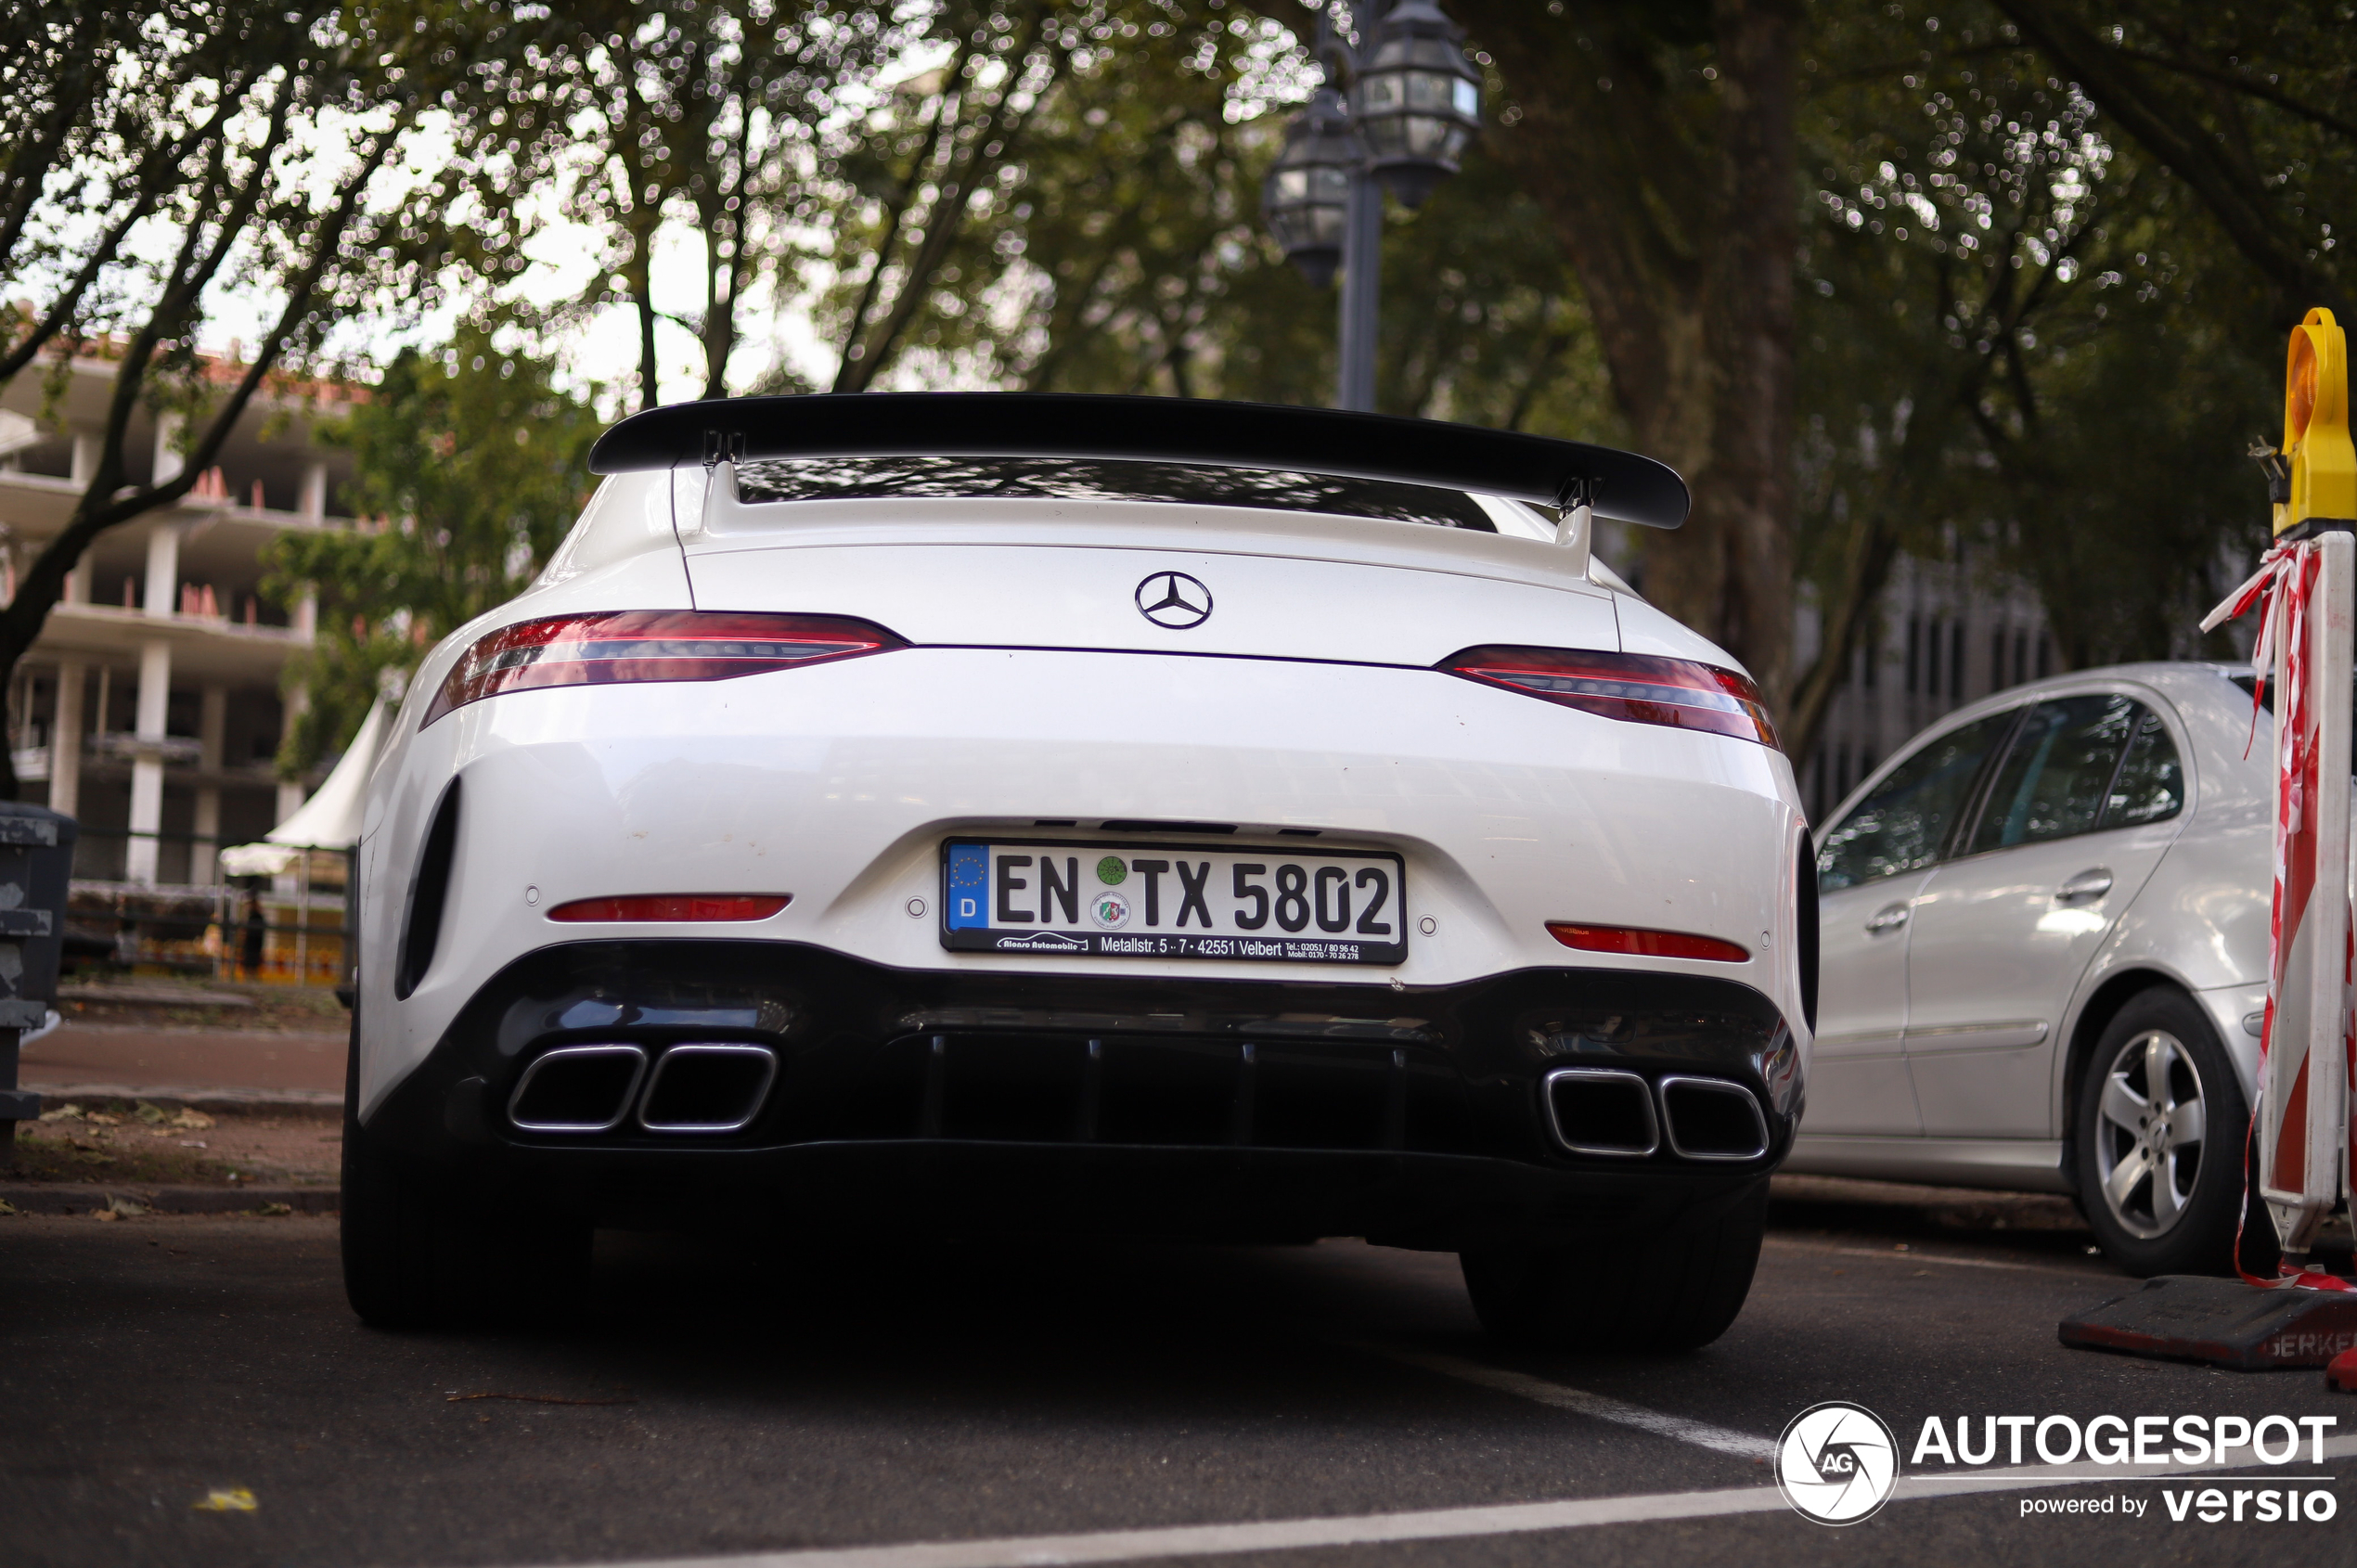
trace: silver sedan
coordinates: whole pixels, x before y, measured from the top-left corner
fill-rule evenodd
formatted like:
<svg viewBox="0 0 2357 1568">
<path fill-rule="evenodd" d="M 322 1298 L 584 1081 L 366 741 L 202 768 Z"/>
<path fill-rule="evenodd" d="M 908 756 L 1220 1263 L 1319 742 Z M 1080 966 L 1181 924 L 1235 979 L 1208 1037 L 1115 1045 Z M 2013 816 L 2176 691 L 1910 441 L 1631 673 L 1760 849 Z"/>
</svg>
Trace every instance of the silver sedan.
<svg viewBox="0 0 2357 1568">
<path fill-rule="evenodd" d="M 2097 669 L 2000 693 L 1949 715 L 1908 744 L 1841 804 L 1819 837 L 1822 989 L 1809 1103 L 1789 1171 L 2074 1194 L 2112 1259 L 2137 1274 L 2225 1269 L 2243 1207 L 2242 1155 L 2253 1091 L 2269 952 L 2272 716 L 2255 712 L 2248 669 L 2203 663 L 2144 663 Z"/>
</svg>

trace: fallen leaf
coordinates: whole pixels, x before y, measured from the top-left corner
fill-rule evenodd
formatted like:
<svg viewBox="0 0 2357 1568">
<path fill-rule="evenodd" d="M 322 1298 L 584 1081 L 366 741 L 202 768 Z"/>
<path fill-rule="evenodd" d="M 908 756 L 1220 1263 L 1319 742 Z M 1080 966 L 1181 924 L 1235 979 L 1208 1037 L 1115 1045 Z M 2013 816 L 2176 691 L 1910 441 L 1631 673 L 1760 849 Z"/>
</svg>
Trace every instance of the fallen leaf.
<svg viewBox="0 0 2357 1568">
<path fill-rule="evenodd" d="M 111 1208 L 104 1208 L 94 1212 L 92 1218 L 103 1222 L 110 1222 L 119 1220 L 122 1216 Z"/>
<path fill-rule="evenodd" d="M 84 1119 L 95 1125 L 112 1126 L 121 1125 L 123 1118 L 115 1114 L 101 1112 L 89 1112 Z"/>
<path fill-rule="evenodd" d="M 293 1212 L 291 1205 L 282 1202 L 264 1202 L 251 1212 L 258 1216 L 272 1217 L 290 1215 Z"/>
<path fill-rule="evenodd" d="M 184 1107 L 171 1118 L 171 1126 L 188 1130 L 200 1130 L 208 1129 L 215 1125 L 215 1120 L 211 1116 L 189 1108 Z"/>
<path fill-rule="evenodd" d="M 43 1123 L 83 1119 L 84 1113 L 80 1106 L 70 1102 L 42 1113 L 39 1118 Z"/>
<path fill-rule="evenodd" d="M 135 1199 L 109 1194 L 106 1211 L 117 1218 L 133 1218 L 144 1216 L 150 1213 L 150 1206 Z"/>
<path fill-rule="evenodd" d="M 258 1506 L 255 1497 L 251 1489 L 243 1487 L 210 1490 L 205 1498 L 192 1505 L 192 1510 L 215 1512 L 255 1511 Z"/>
<path fill-rule="evenodd" d="M 161 1107 L 143 1100 L 136 1103 L 133 1115 L 139 1122 L 151 1125 L 165 1122 L 168 1113 Z"/>
<path fill-rule="evenodd" d="M 208 1148 L 208 1144 L 203 1140 L 181 1140 L 178 1146 L 187 1149 L 203 1150 Z"/>
<path fill-rule="evenodd" d="M 17 1215 L 20 1212 L 12 1204 L 5 1200 L 0 1200 L 0 1217 L 8 1217 Z"/>
</svg>

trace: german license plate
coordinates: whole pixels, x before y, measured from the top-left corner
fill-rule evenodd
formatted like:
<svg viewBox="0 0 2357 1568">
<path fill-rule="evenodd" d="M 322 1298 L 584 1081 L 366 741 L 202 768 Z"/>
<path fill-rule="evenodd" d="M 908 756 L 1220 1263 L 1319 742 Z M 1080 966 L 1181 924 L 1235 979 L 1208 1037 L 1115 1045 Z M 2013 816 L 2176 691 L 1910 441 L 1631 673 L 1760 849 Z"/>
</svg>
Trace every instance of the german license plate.
<svg viewBox="0 0 2357 1568">
<path fill-rule="evenodd" d="M 1124 957 L 1396 965 L 1406 959 L 1404 861 L 1393 853 L 1320 850 L 952 840 L 943 849 L 942 944 L 951 950 L 1082 957 Z"/>
</svg>

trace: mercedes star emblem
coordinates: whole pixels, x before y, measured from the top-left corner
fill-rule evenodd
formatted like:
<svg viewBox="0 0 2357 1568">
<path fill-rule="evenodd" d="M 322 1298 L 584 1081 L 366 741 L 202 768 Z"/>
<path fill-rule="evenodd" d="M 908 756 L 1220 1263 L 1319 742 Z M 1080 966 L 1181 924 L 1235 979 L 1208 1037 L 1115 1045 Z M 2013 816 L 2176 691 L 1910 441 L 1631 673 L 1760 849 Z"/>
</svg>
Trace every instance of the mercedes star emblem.
<svg viewBox="0 0 2357 1568">
<path fill-rule="evenodd" d="M 1142 615 L 1154 624 L 1170 629 L 1189 629 L 1203 623 L 1212 612 L 1213 599 L 1210 591 L 1202 582 L 1189 574 L 1170 571 L 1151 574 L 1140 583 L 1134 598 Z"/>
</svg>

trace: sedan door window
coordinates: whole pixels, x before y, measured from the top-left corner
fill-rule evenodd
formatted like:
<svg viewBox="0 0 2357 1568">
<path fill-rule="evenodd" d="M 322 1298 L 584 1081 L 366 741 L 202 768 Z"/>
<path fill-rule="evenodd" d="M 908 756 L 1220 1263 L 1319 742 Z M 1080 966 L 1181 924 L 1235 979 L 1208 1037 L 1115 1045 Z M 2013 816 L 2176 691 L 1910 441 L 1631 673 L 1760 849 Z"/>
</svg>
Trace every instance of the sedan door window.
<svg viewBox="0 0 2357 1568">
<path fill-rule="evenodd" d="M 2184 795 L 2183 770 L 2177 751 L 2158 715 L 2145 710 L 2125 759 L 2110 790 L 2101 824 L 2106 829 L 2138 826 L 2176 816 L 2182 808 Z"/>
<path fill-rule="evenodd" d="M 2124 748 L 2146 711 L 2127 697 L 2105 694 L 2067 698 L 2040 703 L 2024 720 L 1995 778 L 1965 853 L 1972 854 L 2069 837 L 2093 830 L 2101 817 Z"/>
<path fill-rule="evenodd" d="M 2013 725 L 2016 710 L 1973 722 L 1931 740 L 1904 761 L 1827 835 L 1819 861 L 1821 890 L 1832 891 L 1927 867 L 1938 859 L 1990 752 Z"/>
</svg>

